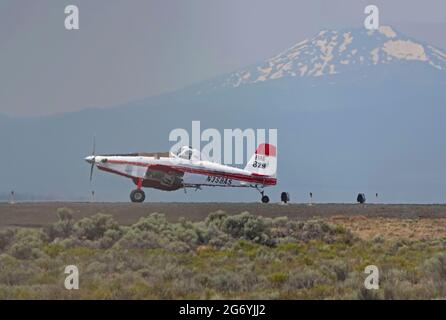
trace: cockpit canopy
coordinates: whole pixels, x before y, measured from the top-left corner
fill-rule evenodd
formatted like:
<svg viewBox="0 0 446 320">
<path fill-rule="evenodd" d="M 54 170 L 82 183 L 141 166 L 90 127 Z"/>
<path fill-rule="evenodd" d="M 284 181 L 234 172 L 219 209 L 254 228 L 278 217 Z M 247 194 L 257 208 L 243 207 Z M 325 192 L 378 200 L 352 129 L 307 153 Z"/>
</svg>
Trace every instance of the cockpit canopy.
<svg viewBox="0 0 446 320">
<path fill-rule="evenodd" d="M 177 157 L 183 159 L 196 161 L 201 160 L 201 155 L 199 151 L 189 146 L 182 146 L 174 155 Z"/>
</svg>

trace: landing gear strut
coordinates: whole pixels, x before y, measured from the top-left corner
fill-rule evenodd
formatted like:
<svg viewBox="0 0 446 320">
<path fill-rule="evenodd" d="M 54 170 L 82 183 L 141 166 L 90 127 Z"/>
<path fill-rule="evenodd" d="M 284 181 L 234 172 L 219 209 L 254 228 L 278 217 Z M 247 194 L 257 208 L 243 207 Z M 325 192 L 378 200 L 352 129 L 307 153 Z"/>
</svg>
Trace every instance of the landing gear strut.
<svg viewBox="0 0 446 320">
<path fill-rule="evenodd" d="M 130 198 L 132 202 L 136 203 L 140 203 L 144 202 L 145 198 L 145 192 L 140 189 L 134 189 L 130 194 Z"/>
<path fill-rule="evenodd" d="M 270 200 L 268 196 L 264 194 L 264 190 L 262 189 L 258 189 L 260 188 L 256 187 L 257 191 L 259 191 L 259 193 L 260 193 L 262 197 L 261 198 L 261 202 L 264 203 L 269 203 Z"/>
<path fill-rule="evenodd" d="M 143 181 L 142 179 L 138 179 L 137 182 L 137 189 L 133 190 L 130 194 L 130 198 L 132 202 L 136 203 L 140 203 L 144 202 L 145 198 L 145 194 L 143 190 L 142 189 L 141 190 Z"/>
</svg>

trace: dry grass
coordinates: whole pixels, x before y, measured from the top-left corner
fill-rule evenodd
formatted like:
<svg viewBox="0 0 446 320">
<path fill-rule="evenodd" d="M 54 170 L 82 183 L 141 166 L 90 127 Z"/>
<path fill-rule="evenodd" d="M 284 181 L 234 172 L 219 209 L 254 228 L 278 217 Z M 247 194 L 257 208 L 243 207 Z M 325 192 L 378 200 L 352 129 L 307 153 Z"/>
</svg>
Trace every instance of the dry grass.
<svg viewBox="0 0 446 320">
<path fill-rule="evenodd" d="M 378 237 L 382 237 L 388 240 L 399 240 L 403 239 L 412 240 L 425 240 L 446 239 L 446 218 L 439 218 L 431 219 L 427 218 L 415 219 L 382 218 L 384 217 L 369 218 L 364 216 L 351 217 L 339 215 L 338 216 L 334 216 L 329 219 L 330 222 L 344 227 L 351 231 L 354 234 L 364 240 L 370 240 Z"/>
</svg>

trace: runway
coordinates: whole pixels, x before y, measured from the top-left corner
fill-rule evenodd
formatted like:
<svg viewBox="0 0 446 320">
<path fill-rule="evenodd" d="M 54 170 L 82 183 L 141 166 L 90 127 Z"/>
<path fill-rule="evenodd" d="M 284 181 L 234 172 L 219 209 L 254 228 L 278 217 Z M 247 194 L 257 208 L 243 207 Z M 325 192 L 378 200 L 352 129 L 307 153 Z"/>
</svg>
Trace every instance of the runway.
<svg viewBox="0 0 446 320">
<path fill-rule="evenodd" d="M 176 221 L 181 217 L 194 221 L 203 220 L 209 213 L 222 210 L 229 214 L 236 214 L 247 211 L 253 214 L 269 217 L 277 217 L 286 216 L 292 219 L 329 218 L 335 216 L 361 216 L 370 217 L 405 218 L 413 219 L 420 218 L 446 218 L 446 205 L 376 204 L 314 204 L 310 206 L 306 204 L 290 204 L 286 205 L 253 203 L 146 203 L 142 204 L 122 203 L 89 203 L 67 202 L 36 202 L 32 203 L 20 203 L 14 204 L 0 203 L 0 228 L 17 226 L 26 227 L 42 227 L 57 221 L 56 209 L 64 207 L 71 209 L 76 220 L 99 213 L 111 214 L 120 224 L 132 224 L 142 217 L 155 212 L 164 213 L 169 221 Z"/>
</svg>

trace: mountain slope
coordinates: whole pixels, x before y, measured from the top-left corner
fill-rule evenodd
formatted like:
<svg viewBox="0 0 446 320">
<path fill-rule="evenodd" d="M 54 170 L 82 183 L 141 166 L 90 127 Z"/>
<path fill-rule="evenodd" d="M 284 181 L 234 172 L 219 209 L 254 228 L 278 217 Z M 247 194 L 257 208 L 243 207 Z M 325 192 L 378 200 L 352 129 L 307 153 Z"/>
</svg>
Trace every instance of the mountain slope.
<svg viewBox="0 0 446 320">
<path fill-rule="evenodd" d="M 90 153 L 92 136 L 97 135 L 97 153 L 167 150 L 174 144 L 168 141 L 170 131 L 176 128 L 190 129 L 192 120 L 201 120 L 202 130 L 209 128 L 277 128 L 279 137 L 278 186 L 268 191 L 272 200 L 277 200 L 281 191 L 289 191 L 293 201 L 305 201 L 310 190 L 318 201 L 353 201 L 357 192 L 380 193 L 380 202 L 446 202 L 446 179 L 444 138 L 446 131 L 444 124 L 446 113 L 446 77 L 445 54 L 440 50 L 398 34 L 389 27 L 373 33 L 358 29 L 323 32 L 266 61 L 177 92 L 109 109 L 90 109 L 79 112 L 48 117 L 23 119 L 5 118 L 0 129 L 0 145 L 3 153 L 0 159 L 0 193 L 12 190 L 62 196 L 87 197 L 89 192 L 88 167 L 82 158 Z M 148 190 L 148 201 L 164 200 L 197 201 L 258 201 L 258 194 L 254 191 L 206 189 L 200 192 L 174 193 Z M 96 172 L 94 186 L 98 200 L 127 200 L 132 184 L 123 178 Z"/>
<path fill-rule="evenodd" d="M 227 87 L 235 87 L 278 79 L 295 77 L 300 78 L 314 78 L 339 74 L 346 74 L 357 71 L 365 75 L 369 72 L 370 67 L 386 65 L 405 64 L 414 62 L 424 64 L 440 71 L 446 71 L 446 54 L 433 46 L 425 45 L 397 32 L 389 26 L 382 26 L 378 31 L 369 31 L 365 29 L 325 30 L 320 32 L 316 37 L 302 41 L 283 52 L 261 63 L 248 68 L 239 70 L 217 81 L 210 84 L 212 88 Z"/>
</svg>

